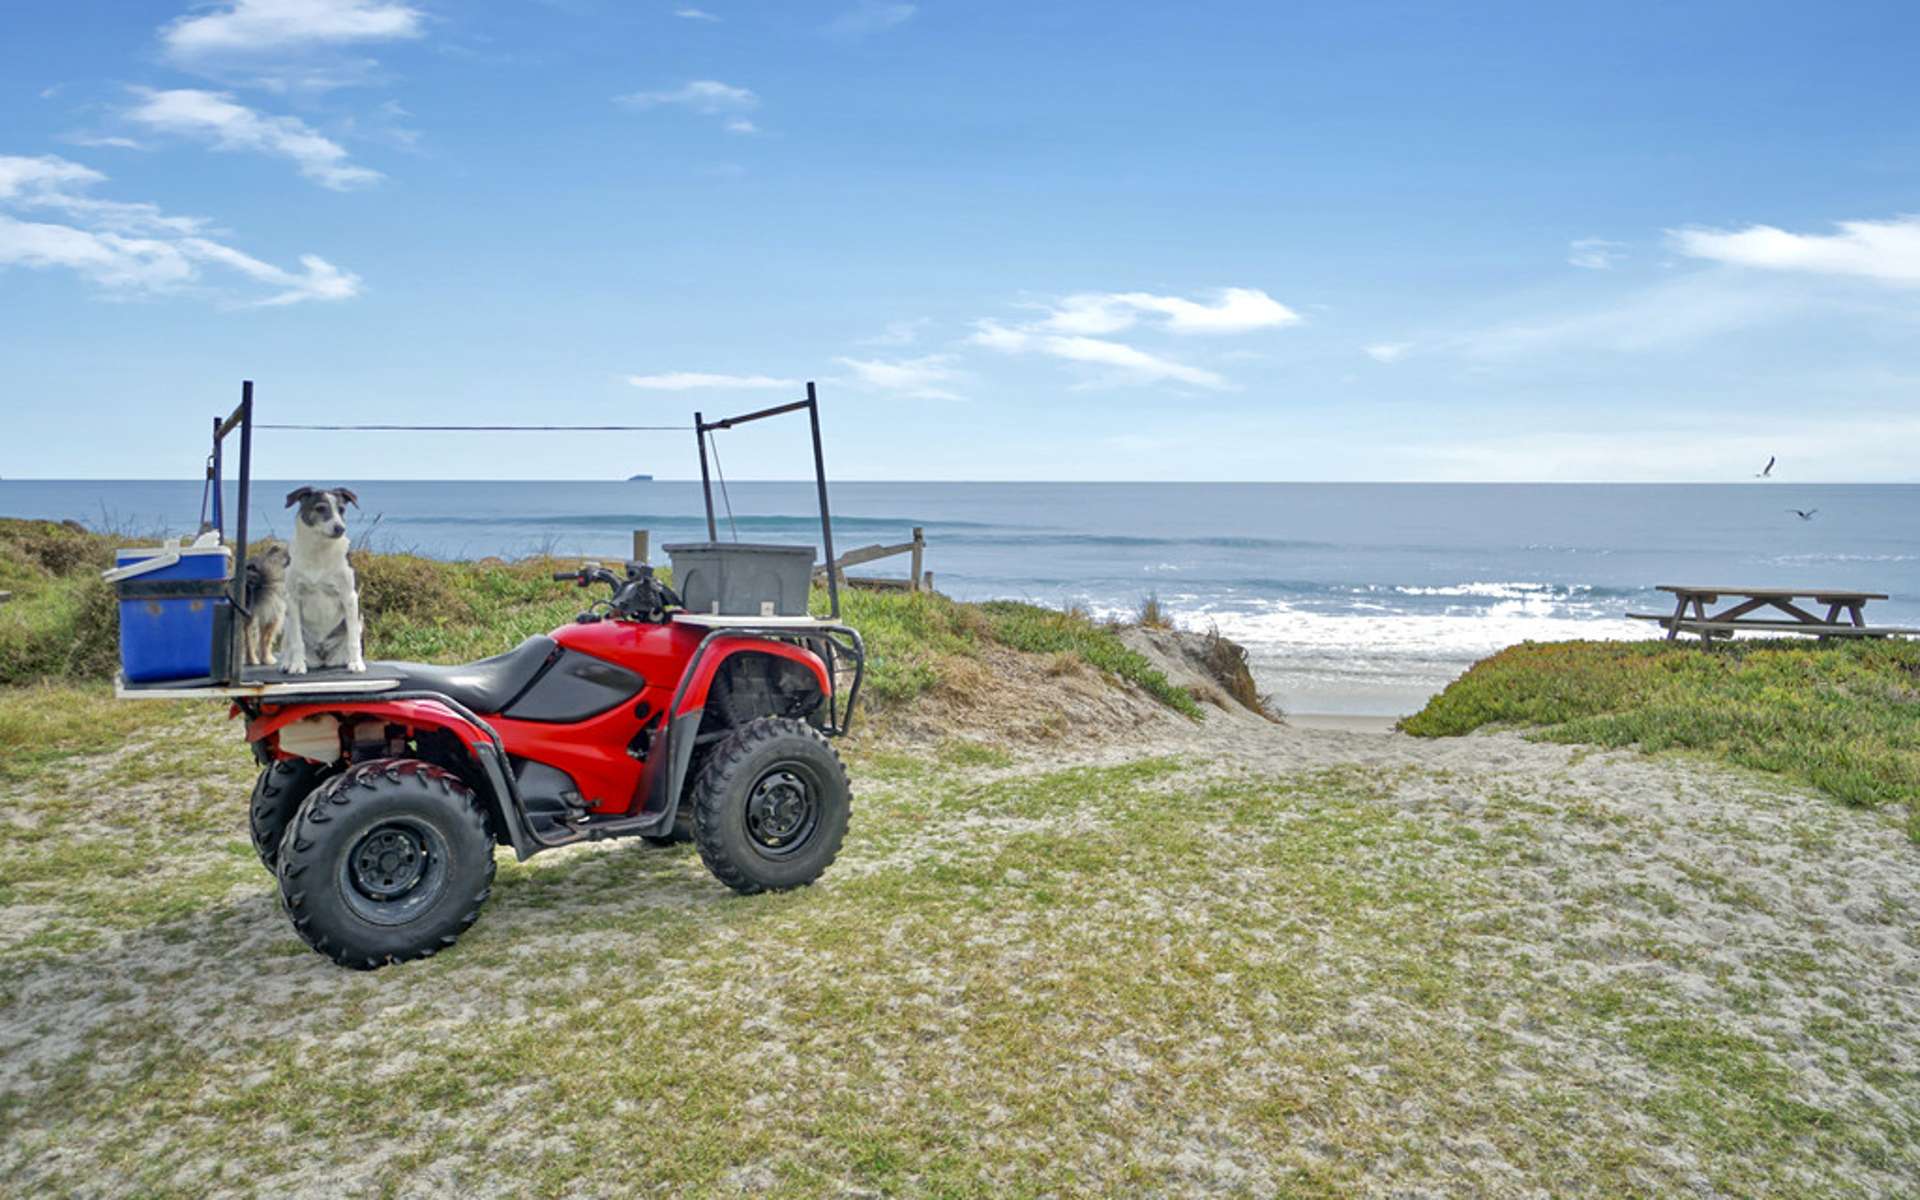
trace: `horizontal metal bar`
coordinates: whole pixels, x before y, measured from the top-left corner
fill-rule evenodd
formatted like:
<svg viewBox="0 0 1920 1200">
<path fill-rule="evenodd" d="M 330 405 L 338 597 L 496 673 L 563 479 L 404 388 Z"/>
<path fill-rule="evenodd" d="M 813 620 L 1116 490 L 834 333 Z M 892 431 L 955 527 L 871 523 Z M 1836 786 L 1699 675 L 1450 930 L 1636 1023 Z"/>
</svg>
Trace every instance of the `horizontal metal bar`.
<svg viewBox="0 0 1920 1200">
<path fill-rule="evenodd" d="M 243 401 L 216 429 L 215 436 L 216 440 L 222 439 L 240 424 L 245 413 L 246 405 Z"/>
<path fill-rule="evenodd" d="M 806 409 L 814 402 L 807 400 L 803 400 L 702 424 L 700 432 L 717 429 L 728 429 L 735 425 Z"/>
</svg>

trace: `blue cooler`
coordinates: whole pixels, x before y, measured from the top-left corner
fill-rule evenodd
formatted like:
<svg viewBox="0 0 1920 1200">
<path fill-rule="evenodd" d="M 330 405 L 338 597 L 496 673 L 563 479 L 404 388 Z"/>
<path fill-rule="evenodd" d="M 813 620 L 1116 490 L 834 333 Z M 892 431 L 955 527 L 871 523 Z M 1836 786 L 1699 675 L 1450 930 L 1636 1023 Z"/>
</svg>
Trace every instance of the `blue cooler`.
<svg viewBox="0 0 1920 1200">
<path fill-rule="evenodd" d="M 115 569 L 102 573 L 119 593 L 119 636 L 123 677 L 129 684 L 205 677 L 211 673 L 216 610 L 228 607 L 226 598 L 206 595 L 165 595 L 169 588 L 148 586 L 193 581 L 224 581 L 231 578 L 231 548 L 217 544 L 169 545 L 161 547 L 118 550 Z"/>
</svg>

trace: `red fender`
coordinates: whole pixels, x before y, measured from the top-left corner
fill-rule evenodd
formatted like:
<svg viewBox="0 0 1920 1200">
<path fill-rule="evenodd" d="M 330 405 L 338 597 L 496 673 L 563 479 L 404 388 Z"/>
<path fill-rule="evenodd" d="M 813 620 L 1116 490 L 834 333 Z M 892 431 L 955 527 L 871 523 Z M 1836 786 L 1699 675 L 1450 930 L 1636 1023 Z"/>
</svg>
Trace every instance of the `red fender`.
<svg viewBox="0 0 1920 1200">
<path fill-rule="evenodd" d="M 471 749 L 491 744 L 485 733 L 447 707 L 430 700 L 379 701 L 371 698 L 366 700 L 263 705 L 259 716 L 248 721 L 246 735 L 248 742 L 253 743 L 270 736 L 288 724 L 311 716 L 334 715 L 350 719 L 379 720 L 414 728 L 441 729 L 452 733 Z"/>
<path fill-rule="evenodd" d="M 715 638 L 701 658 L 695 674 L 687 683 L 683 697 L 672 716 L 678 717 L 704 708 L 712 683 L 720 668 L 729 659 L 739 653 L 766 654 L 800 664 L 810 670 L 824 697 L 833 695 L 833 684 L 825 665 L 819 656 L 804 647 L 790 643 L 745 636 Z"/>
</svg>

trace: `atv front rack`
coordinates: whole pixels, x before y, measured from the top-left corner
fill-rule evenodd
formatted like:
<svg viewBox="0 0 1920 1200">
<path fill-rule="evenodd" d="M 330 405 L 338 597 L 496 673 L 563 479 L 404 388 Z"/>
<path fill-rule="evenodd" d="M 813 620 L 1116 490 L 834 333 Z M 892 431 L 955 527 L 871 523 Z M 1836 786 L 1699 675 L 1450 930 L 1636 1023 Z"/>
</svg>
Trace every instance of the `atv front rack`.
<svg viewBox="0 0 1920 1200">
<path fill-rule="evenodd" d="M 756 637 L 797 643 L 819 655 L 826 664 L 831 689 L 827 697 L 828 714 L 821 731 L 833 737 L 846 734 L 864 675 L 865 654 L 863 641 L 857 631 L 832 619 L 803 616 L 737 616 L 680 612 L 671 616 L 674 623 L 707 629 L 707 633 L 684 668 L 669 711 L 677 713 L 688 686 L 710 645 L 717 639 L 730 636 Z M 847 691 L 843 713 L 839 704 L 839 662 L 843 658 L 853 666 L 853 679 Z"/>
</svg>

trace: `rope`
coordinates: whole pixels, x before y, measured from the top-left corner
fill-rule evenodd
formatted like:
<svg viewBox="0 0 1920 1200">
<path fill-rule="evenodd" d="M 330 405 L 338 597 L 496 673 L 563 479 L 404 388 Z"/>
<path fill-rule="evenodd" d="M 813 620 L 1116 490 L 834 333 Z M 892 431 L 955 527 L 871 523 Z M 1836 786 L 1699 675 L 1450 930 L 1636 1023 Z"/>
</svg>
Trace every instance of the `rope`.
<svg viewBox="0 0 1920 1200">
<path fill-rule="evenodd" d="M 715 472 L 721 487 L 733 540 L 737 543 L 739 539 L 733 511 L 718 453 L 717 442 L 709 432 L 708 439 L 714 462 Z"/>
<path fill-rule="evenodd" d="M 263 424 L 254 427 L 265 430 L 318 431 L 429 431 L 434 432 L 465 431 L 684 431 L 693 427 L 673 425 L 413 425 L 391 424 Z"/>
</svg>

